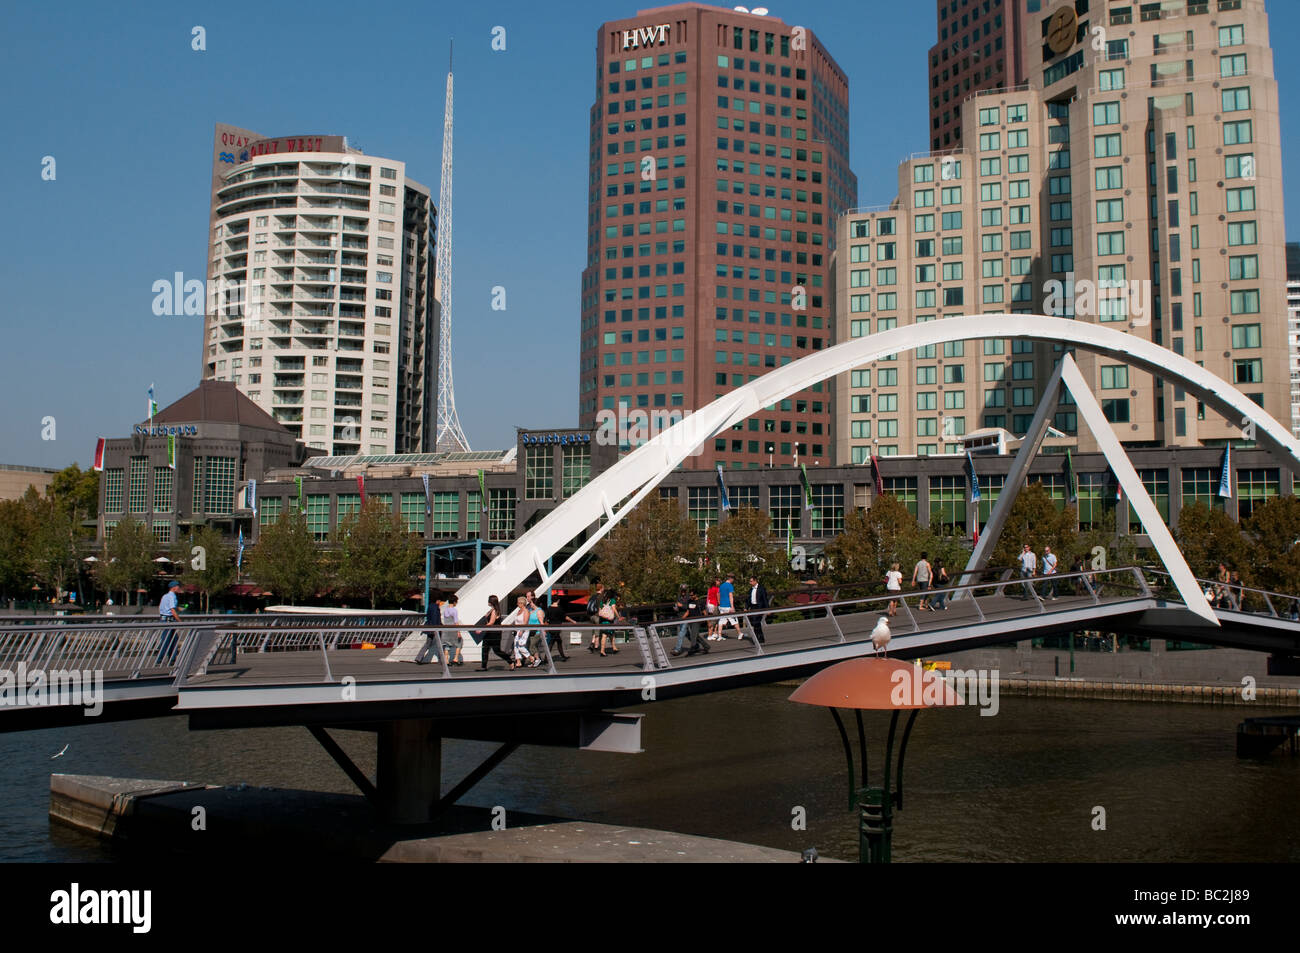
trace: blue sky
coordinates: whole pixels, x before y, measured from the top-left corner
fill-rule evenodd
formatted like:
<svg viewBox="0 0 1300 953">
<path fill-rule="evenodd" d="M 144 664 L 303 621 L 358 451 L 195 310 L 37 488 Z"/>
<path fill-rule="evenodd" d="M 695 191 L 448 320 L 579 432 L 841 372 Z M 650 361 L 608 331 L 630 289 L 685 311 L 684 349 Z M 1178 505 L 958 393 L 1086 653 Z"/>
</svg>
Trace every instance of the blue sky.
<svg viewBox="0 0 1300 953">
<path fill-rule="evenodd" d="M 179 271 L 192 278 L 204 275 L 212 126 L 219 120 L 272 135 L 341 133 L 369 153 L 403 159 L 411 176 L 437 192 L 448 38 L 456 39 L 454 334 L 455 379 L 460 420 L 475 449 L 513 444 L 514 428 L 575 425 L 579 297 L 585 247 L 588 109 L 594 98 L 596 29 L 602 21 L 634 14 L 652 3 L 398 2 L 376 6 L 339 1 L 10 5 L 0 17 L 6 43 L 0 66 L 7 122 L 0 157 L 0 274 L 5 292 L 0 306 L 0 462 L 53 467 L 89 464 L 96 436 L 122 437 L 142 418 L 151 381 L 163 406 L 196 386 L 201 374 L 201 317 L 155 317 L 151 283 Z M 899 160 L 928 149 L 926 57 L 936 31 L 932 0 L 813 0 L 787 5 L 775 0 L 771 14 L 819 34 L 851 81 L 851 156 L 863 206 L 893 199 Z M 1300 61 L 1280 54 L 1275 65 L 1281 98 L 1284 158 L 1296 155 Z M 1300 35 L 1300 4 L 1275 0 L 1270 6 L 1273 39 Z M 1300 176 L 1287 182 L 1288 233 L 1300 240 Z M 505 312 L 489 307 L 496 284 L 508 291 Z M 41 180 L 42 157 L 55 157 L 57 179 Z M 206 29 L 206 51 L 191 50 L 193 26 Z M 506 51 L 490 48 L 495 26 L 506 27 Z M 55 417 L 55 440 L 41 439 L 44 417 Z"/>
</svg>

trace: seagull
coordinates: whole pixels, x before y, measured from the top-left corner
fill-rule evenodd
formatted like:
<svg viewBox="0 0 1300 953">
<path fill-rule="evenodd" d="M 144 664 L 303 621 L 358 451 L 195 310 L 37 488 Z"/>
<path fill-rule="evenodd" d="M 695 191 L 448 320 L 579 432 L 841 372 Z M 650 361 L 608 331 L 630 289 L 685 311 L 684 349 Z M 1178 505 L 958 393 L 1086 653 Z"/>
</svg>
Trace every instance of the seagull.
<svg viewBox="0 0 1300 953">
<path fill-rule="evenodd" d="M 65 744 L 65 746 L 56 754 L 52 756 L 50 760 L 53 760 L 63 756 L 66 752 L 70 746 L 70 744 Z"/>
<path fill-rule="evenodd" d="M 891 638 L 891 632 L 887 620 L 887 616 L 880 616 L 876 625 L 871 634 L 872 643 L 876 650 L 877 655 L 886 650 Z"/>
</svg>

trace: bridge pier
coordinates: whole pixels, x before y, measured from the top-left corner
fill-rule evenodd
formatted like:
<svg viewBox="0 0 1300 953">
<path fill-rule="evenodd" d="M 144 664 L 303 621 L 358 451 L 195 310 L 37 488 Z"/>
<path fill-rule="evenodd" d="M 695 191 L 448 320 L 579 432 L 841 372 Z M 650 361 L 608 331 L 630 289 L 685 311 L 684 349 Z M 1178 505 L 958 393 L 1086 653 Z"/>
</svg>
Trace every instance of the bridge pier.
<svg viewBox="0 0 1300 953">
<path fill-rule="evenodd" d="M 431 821 L 433 806 L 439 801 L 441 780 L 441 737 L 434 732 L 432 719 L 407 719 L 385 722 L 378 728 L 376 781 L 378 806 L 386 821 L 398 824 L 421 824 Z"/>
</svg>

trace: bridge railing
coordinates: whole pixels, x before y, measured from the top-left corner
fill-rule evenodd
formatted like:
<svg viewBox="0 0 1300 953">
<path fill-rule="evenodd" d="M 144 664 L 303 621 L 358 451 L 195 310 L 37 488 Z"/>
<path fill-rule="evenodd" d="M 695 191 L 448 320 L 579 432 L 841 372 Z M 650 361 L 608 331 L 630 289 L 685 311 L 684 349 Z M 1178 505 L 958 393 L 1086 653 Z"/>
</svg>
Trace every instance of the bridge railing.
<svg viewBox="0 0 1300 953">
<path fill-rule="evenodd" d="M 105 679 L 172 678 L 205 636 L 209 637 L 216 627 L 209 623 L 134 622 L 128 625 L 97 626 L 29 625 L 0 631 L 0 671 L 10 673 L 27 672 L 30 676 L 35 673 L 73 670 L 98 673 Z"/>
<path fill-rule="evenodd" d="M 632 651 L 632 662 L 647 672 L 672 667 L 665 641 L 675 639 L 682 625 L 700 627 L 726 624 L 727 635 L 739 636 L 753 655 L 774 650 L 764 645 L 765 628 L 806 621 L 819 622 L 818 630 L 799 642 L 824 640 L 833 643 L 870 640 L 870 629 L 893 601 L 897 614 L 889 619 L 894 636 L 903 636 L 921 631 L 922 614 L 932 606 L 937 613 L 957 591 L 966 593 L 976 621 L 985 622 L 1049 613 L 1053 582 L 1057 594 L 1097 604 L 1101 601 L 1150 597 L 1151 589 L 1138 568 L 1127 568 L 1012 579 L 1005 570 L 984 581 L 957 586 L 751 610 L 688 617 L 636 625 L 620 621 L 596 624 L 478 626 L 474 624 L 431 626 L 389 620 L 386 624 L 351 625 L 336 618 L 289 625 L 217 628 L 180 672 L 178 685 L 190 684 L 195 676 L 218 673 L 224 667 L 255 667 L 264 659 L 266 676 L 336 682 L 347 676 L 370 680 L 390 677 L 377 669 L 375 651 L 402 644 L 417 646 L 416 654 L 406 660 L 429 666 L 440 678 L 472 677 L 480 668 L 472 661 L 455 664 L 457 642 L 478 641 L 485 659 L 511 657 L 544 675 L 589 673 L 594 665 L 557 669 L 556 656 L 577 650 L 583 661 L 596 662 L 585 654 L 593 639 L 611 635 L 610 653 Z M 411 669 L 392 668 L 391 677 L 411 678 Z M 578 633 L 580 645 L 572 645 L 571 633 Z M 516 633 L 523 635 L 516 652 Z"/>
<path fill-rule="evenodd" d="M 1240 583 L 1222 583 L 1216 580 L 1197 579 L 1198 583 L 1212 605 L 1217 609 L 1268 615 L 1273 618 L 1300 621 L 1300 595 L 1280 593 L 1241 585 Z M 1174 601 L 1181 601 L 1174 588 L 1170 575 L 1164 570 L 1148 567 L 1145 572 L 1162 595 L 1168 594 Z"/>
</svg>

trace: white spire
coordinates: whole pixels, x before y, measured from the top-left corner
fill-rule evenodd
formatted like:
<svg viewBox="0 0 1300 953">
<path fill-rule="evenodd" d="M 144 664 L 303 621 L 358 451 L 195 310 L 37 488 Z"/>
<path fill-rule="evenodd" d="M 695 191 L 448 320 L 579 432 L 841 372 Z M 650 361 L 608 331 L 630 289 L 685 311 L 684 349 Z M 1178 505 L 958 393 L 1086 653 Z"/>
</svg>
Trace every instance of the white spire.
<svg viewBox="0 0 1300 953">
<path fill-rule="evenodd" d="M 452 162 L 453 140 L 453 76 L 449 58 L 449 70 L 447 78 L 439 203 L 437 213 L 435 281 L 437 297 L 440 303 L 439 365 L 435 450 L 440 451 L 468 451 L 470 447 L 459 422 L 455 406 L 452 367 L 451 334 L 452 308 L 452 283 L 451 266 L 452 244 Z"/>
</svg>

